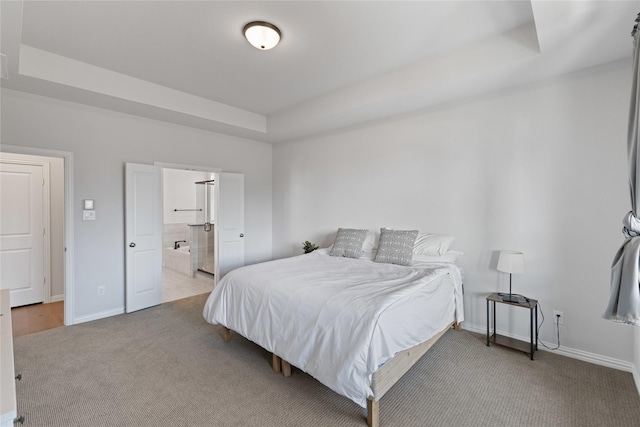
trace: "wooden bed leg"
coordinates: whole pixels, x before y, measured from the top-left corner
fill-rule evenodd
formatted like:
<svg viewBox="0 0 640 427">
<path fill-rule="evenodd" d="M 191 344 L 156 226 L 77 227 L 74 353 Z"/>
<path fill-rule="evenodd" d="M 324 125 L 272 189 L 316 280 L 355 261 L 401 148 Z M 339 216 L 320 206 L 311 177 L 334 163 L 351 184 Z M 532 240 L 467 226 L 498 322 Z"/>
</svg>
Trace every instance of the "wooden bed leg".
<svg viewBox="0 0 640 427">
<path fill-rule="evenodd" d="M 276 373 L 280 373 L 281 371 L 281 358 L 274 354 L 272 354 L 272 367 L 274 372 Z"/>
<path fill-rule="evenodd" d="M 369 427 L 379 427 L 379 401 L 372 400 L 370 397 L 367 401 L 367 423 Z"/>
<path fill-rule="evenodd" d="M 454 325 L 454 330 L 459 331 L 461 330 L 461 323 L 455 322 Z"/>
<path fill-rule="evenodd" d="M 282 373 L 284 377 L 288 377 L 291 376 L 291 366 L 288 362 L 283 359 L 281 359 L 282 371 Z"/>
<path fill-rule="evenodd" d="M 231 337 L 231 331 L 229 328 L 225 327 L 223 327 L 223 333 L 222 337 L 224 342 L 229 342 Z"/>
</svg>

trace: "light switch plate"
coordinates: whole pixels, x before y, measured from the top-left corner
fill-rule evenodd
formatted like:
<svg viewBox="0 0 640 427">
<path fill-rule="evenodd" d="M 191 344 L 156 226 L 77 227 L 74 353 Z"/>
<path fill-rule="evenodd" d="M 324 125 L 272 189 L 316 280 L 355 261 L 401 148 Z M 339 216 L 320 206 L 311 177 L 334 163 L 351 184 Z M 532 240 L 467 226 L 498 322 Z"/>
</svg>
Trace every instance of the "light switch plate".
<svg viewBox="0 0 640 427">
<path fill-rule="evenodd" d="M 96 219 L 95 212 L 94 210 L 84 210 L 83 213 L 83 220 L 87 221 L 88 220 L 94 220 Z"/>
<path fill-rule="evenodd" d="M 86 199 L 82 201 L 84 202 L 84 210 L 94 210 L 94 200 L 92 199 Z"/>
</svg>

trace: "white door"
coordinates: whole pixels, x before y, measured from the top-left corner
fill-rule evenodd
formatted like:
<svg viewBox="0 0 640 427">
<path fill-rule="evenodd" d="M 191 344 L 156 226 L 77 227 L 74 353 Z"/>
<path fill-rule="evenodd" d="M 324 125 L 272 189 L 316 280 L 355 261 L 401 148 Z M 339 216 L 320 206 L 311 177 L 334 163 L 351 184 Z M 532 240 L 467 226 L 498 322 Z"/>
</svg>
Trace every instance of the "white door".
<svg viewBox="0 0 640 427">
<path fill-rule="evenodd" d="M 125 204 L 126 296 L 126 312 L 128 313 L 160 304 L 162 299 L 162 181 L 161 168 L 157 166 L 128 163 L 125 166 L 126 175 L 125 186 Z"/>
<path fill-rule="evenodd" d="M 12 307 L 44 302 L 44 241 L 43 200 L 43 167 L 39 165 L 31 165 L 8 163 L 2 162 L 0 168 L 0 289 L 10 289 L 10 299 Z"/>
<path fill-rule="evenodd" d="M 218 231 L 218 269 L 220 278 L 224 276 L 227 272 L 244 265 L 244 175 L 235 173 L 219 173 L 219 184 L 218 223 L 216 227 Z"/>
</svg>

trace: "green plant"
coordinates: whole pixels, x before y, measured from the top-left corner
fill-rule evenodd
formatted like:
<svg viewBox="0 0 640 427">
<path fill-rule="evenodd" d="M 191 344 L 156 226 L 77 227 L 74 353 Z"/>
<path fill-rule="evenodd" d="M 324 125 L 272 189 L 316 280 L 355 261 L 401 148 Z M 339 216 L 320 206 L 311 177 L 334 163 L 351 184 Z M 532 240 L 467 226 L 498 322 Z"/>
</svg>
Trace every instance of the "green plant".
<svg viewBox="0 0 640 427">
<path fill-rule="evenodd" d="M 318 246 L 308 241 L 305 241 L 303 244 L 303 249 L 305 254 L 307 254 L 319 248 Z"/>
</svg>

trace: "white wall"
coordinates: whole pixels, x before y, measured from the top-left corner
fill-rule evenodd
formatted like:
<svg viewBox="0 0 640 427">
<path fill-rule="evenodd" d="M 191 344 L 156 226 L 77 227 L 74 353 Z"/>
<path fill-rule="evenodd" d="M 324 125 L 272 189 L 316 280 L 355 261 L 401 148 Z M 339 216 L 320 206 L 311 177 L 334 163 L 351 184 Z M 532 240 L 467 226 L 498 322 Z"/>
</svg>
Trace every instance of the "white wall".
<svg viewBox="0 0 640 427">
<path fill-rule="evenodd" d="M 64 187 L 64 160 L 60 158 L 8 153 L 3 153 L 2 157 L 7 159 L 22 160 L 29 160 L 49 163 L 49 170 L 50 178 L 49 182 L 50 202 L 50 295 L 51 301 L 63 300 L 64 296 Z"/>
<path fill-rule="evenodd" d="M 118 312 L 124 306 L 124 162 L 131 162 L 151 164 L 155 161 L 204 166 L 245 174 L 245 262 L 251 263 L 271 259 L 272 195 L 272 147 L 268 144 L 227 136 L 100 109 L 9 90 L 1 89 L 1 140 L 3 144 L 43 148 L 73 152 L 74 159 L 75 251 L 75 271 L 74 320 L 84 320 Z M 96 221 L 82 221 L 81 204 L 82 199 L 96 199 Z M 98 297 L 96 288 L 101 285 L 106 286 L 106 295 Z"/>
<path fill-rule="evenodd" d="M 202 212 L 195 211 L 198 208 L 203 208 L 202 202 L 198 203 L 196 195 L 198 190 L 203 194 L 204 188 L 202 185 L 198 186 L 194 182 L 210 179 L 211 173 L 172 169 L 163 169 L 163 205 L 164 207 L 163 224 L 175 224 L 179 223 L 190 224 L 202 222 L 204 217 Z M 178 209 L 177 213 L 174 209 Z M 190 211 L 185 209 L 193 209 Z"/>
<path fill-rule="evenodd" d="M 446 233 L 456 236 L 453 248 L 466 253 L 460 263 L 465 272 L 465 326 L 483 330 L 486 326 L 485 296 L 493 291 L 508 291 L 508 276 L 495 270 L 498 250 L 509 249 L 524 251 L 528 272 L 513 277 L 514 291 L 539 300 L 547 318 L 540 335 L 545 342 L 556 343 L 551 320 L 553 310 L 564 311 L 565 323 L 560 329 L 563 347 L 622 361 L 629 370 L 633 359 L 633 328 L 601 319 L 609 297 L 610 262 L 622 241 L 621 220 L 630 208 L 626 159 L 626 140 L 630 87 L 630 61 L 622 61 L 577 73 L 390 120 L 274 147 L 274 256 L 279 258 L 301 252 L 301 242 L 309 240 L 326 245 L 331 243 L 337 227 L 366 227 L 417 228 L 425 232 Z M 498 329 L 520 336 L 528 336 L 527 312 L 513 309 L 499 319 Z"/>
</svg>

